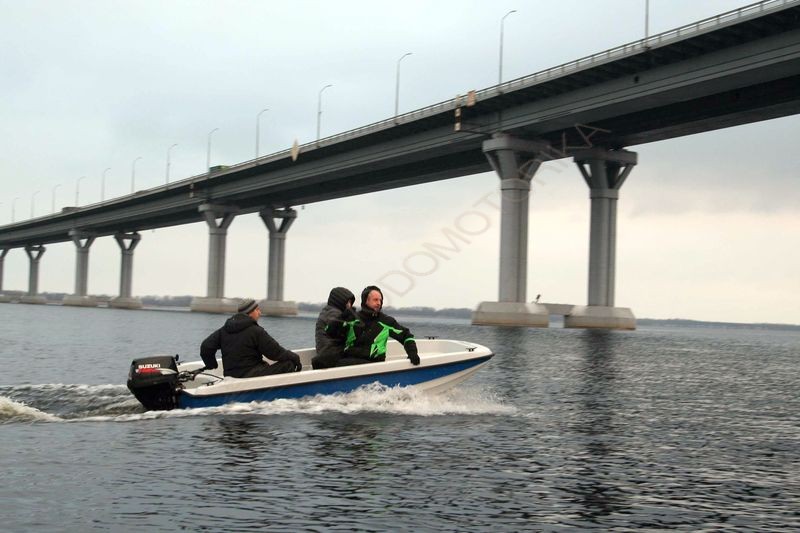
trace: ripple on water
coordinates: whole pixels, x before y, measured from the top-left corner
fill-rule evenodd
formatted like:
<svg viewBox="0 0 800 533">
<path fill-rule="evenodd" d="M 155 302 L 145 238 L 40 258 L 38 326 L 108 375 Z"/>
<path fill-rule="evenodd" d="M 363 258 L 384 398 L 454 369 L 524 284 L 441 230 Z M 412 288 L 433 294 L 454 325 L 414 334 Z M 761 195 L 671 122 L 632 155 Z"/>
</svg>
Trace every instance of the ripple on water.
<svg viewBox="0 0 800 533">
<path fill-rule="evenodd" d="M 657 328 L 605 334 L 572 330 L 511 330 L 409 320 L 415 335 L 468 339 L 492 347 L 497 356 L 470 381 L 442 397 L 427 397 L 396 389 L 366 388 L 348 395 L 146 414 L 123 385 L 130 359 L 141 353 L 190 353 L 220 317 L 148 312 L 118 313 L 113 310 L 22 309 L 8 314 L 0 305 L 0 336 L 25 335 L 14 351 L 0 343 L 0 354 L 7 366 L 0 389 L 0 460 L 4 465 L 4 527 L 13 530 L 247 530 L 483 531 L 644 530 L 800 530 L 800 438 L 800 334 L 712 328 Z M 265 320 L 266 328 L 291 347 L 313 343 L 313 318 Z M 88 360 L 82 368 L 68 363 Z M 56 338 L 47 328 L 57 324 Z M 97 330 L 97 338 L 80 333 Z"/>
</svg>

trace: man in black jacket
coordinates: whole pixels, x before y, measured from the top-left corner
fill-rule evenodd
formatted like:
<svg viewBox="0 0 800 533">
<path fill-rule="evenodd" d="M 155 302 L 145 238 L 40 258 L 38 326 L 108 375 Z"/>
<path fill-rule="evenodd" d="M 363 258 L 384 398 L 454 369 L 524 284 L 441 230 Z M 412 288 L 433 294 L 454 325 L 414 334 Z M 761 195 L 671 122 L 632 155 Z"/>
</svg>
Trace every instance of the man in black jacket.
<svg viewBox="0 0 800 533">
<path fill-rule="evenodd" d="M 315 329 L 315 340 L 316 354 L 312 361 L 312 368 L 317 369 L 331 368 L 336 366 L 343 354 L 345 347 L 345 341 L 341 334 L 343 323 L 355 319 L 355 314 L 352 309 L 355 299 L 354 294 L 348 289 L 341 287 L 335 287 L 330 292 L 327 304 L 319 314 Z"/>
<path fill-rule="evenodd" d="M 201 357 L 207 369 L 217 368 L 216 353 L 221 348 L 224 375 L 237 378 L 245 378 L 300 371 L 302 366 L 298 355 L 284 348 L 267 333 L 257 322 L 262 313 L 255 300 L 249 299 L 241 303 L 236 314 L 229 318 L 223 326 L 204 340 L 201 345 Z M 261 355 L 278 362 L 269 365 Z"/>
<path fill-rule="evenodd" d="M 409 329 L 401 325 L 392 317 L 381 312 L 383 301 L 383 294 L 377 286 L 368 286 L 361 292 L 361 307 L 354 321 L 345 322 L 345 349 L 344 356 L 336 366 L 384 361 L 386 357 L 386 348 L 387 342 L 390 337 L 396 340 L 402 344 L 412 365 L 420 365 L 420 360 L 415 340 Z"/>
</svg>

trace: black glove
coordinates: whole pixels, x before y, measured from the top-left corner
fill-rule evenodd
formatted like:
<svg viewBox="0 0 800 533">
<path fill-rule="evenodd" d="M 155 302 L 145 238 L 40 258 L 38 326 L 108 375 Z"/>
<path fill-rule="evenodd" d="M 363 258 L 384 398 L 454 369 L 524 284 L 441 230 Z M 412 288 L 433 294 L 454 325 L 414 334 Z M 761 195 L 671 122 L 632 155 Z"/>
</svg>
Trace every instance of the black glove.
<svg viewBox="0 0 800 533">
<path fill-rule="evenodd" d="M 341 320 L 346 322 L 349 321 L 355 320 L 357 318 L 355 312 L 352 307 L 351 308 L 347 308 L 343 310 L 340 316 Z"/>
<path fill-rule="evenodd" d="M 408 342 L 404 344 L 405 350 L 411 363 L 416 366 L 420 364 L 420 360 L 416 344 L 412 341 L 413 342 Z"/>
<path fill-rule="evenodd" d="M 289 360 L 293 362 L 295 366 L 295 372 L 298 372 L 302 370 L 302 364 L 300 360 L 300 357 L 295 353 L 290 351 Z"/>
</svg>

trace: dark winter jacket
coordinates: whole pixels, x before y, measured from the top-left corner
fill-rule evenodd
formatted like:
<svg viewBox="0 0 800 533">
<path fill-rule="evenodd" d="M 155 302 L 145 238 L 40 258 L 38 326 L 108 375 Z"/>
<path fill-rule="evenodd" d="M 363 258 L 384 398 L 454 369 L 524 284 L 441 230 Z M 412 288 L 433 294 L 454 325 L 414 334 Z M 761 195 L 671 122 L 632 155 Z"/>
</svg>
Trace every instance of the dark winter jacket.
<svg viewBox="0 0 800 533">
<path fill-rule="evenodd" d="M 386 356 L 386 346 L 390 337 L 401 343 L 413 364 L 420 364 L 415 340 L 409 329 L 399 324 L 394 318 L 379 311 L 375 311 L 362 305 L 356 319 L 346 323 L 345 357 L 355 357 L 372 361 L 384 361 Z"/>
<path fill-rule="evenodd" d="M 201 356 L 206 367 L 210 369 L 217 368 L 216 351 L 221 349 L 225 376 L 242 377 L 254 367 L 265 364 L 262 355 L 273 361 L 281 361 L 290 360 L 299 365 L 300 360 L 298 355 L 284 348 L 276 341 L 251 317 L 242 313 L 237 313 L 227 320 L 224 326 L 213 333 L 201 343 Z"/>
<path fill-rule="evenodd" d="M 351 291 L 342 287 L 335 287 L 330 293 L 327 304 L 319 314 L 315 329 L 315 335 L 316 359 L 323 361 L 329 361 L 322 367 L 334 366 L 336 361 L 344 349 L 344 338 L 339 335 L 343 321 L 354 319 L 354 313 L 350 310 L 345 311 L 347 302 L 354 303 L 356 298 Z"/>
</svg>

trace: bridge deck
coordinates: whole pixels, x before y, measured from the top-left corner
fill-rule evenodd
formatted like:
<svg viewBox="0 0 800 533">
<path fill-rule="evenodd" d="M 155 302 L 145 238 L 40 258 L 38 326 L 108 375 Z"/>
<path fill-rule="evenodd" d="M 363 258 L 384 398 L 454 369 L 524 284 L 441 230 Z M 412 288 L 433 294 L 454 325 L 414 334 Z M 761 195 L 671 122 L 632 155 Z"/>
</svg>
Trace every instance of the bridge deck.
<svg viewBox="0 0 800 533">
<path fill-rule="evenodd" d="M 283 207 L 457 177 L 491 170 L 481 151 L 482 141 L 499 130 L 525 138 L 546 139 L 554 147 L 548 158 L 570 157 L 571 147 L 586 148 L 586 132 L 575 124 L 591 125 L 591 143 L 614 148 L 644 143 L 798 113 L 800 109 L 800 0 L 768 0 L 476 92 L 473 106 L 464 98 L 443 102 L 301 146 L 297 162 L 287 150 L 126 196 L 0 227 L 0 249 L 67 241 L 69 230 L 80 229 L 100 236 L 202 221 L 197 206 L 207 202 L 233 204 L 243 213 L 254 212 L 266 206 Z M 462 110 L 461 129 L 456 131 L 455 108 Z"/>
</svg>

